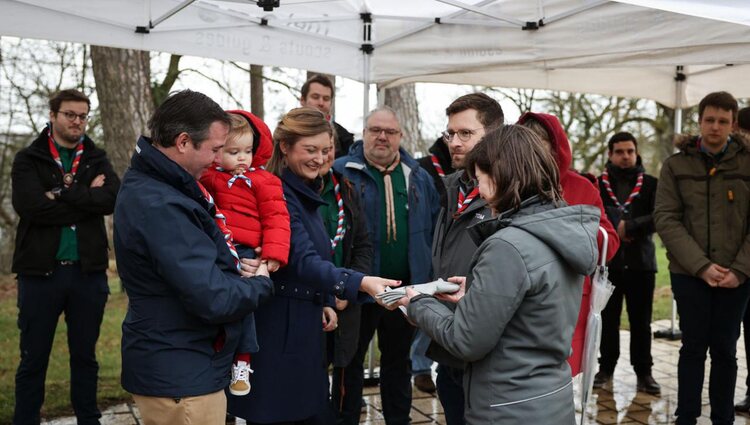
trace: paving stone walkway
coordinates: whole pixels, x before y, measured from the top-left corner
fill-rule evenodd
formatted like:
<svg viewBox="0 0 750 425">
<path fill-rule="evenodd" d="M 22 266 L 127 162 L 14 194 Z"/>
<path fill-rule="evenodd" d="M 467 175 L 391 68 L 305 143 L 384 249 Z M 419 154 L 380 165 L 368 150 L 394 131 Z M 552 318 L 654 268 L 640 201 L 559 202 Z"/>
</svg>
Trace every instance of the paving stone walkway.
<svg viewBox="0 0 750 425">
<path fill-rule="evenodd" d="M 621 331 L 621 345 L 623 351 L 611 385 L 596 391 L 585 412 L 587 423 L 592 424 L 664 424 L 673 423 L 677 391 L 677 364 L 680 342 L 661 339 L 653 340 L 652 353 L 654 359 L 653 376 L 662 385 L 662 395 L 658 397 L 636 392 L 636 377 L 630 366 L 627 347 L 629 347 L 629 332 Z M 414 389 L 411 418 L 413 424 L 446 424 L 442 408 L 435 396 Z M 104 411 L 102 425 L 141 425 L 137 409 L 132 403 L 116 405 Z M 368 425 L 385 425 L 378 387 L 365 388 L 365 399 L 367 407 L 362 414 L 360 423 Z M 743 340 L 741 337 L 738 344 L 738 376 L 736 392 L 736 401 L 744 397 L 745 391 L 744 382 L 748 372 L 744 359 L 745 351 Z M 711 423 L 707 392 L 710 363 L 707 360 L 703 399 L 703 416 L 698 420 L 698 425 L 707 425 Z M 75 418 L 60 418 L 43 423 L 49 425 L 76 425 Z M 577 419 L 579 422 L 581 413 L 579 391 L 580 385 L 575 383 Z M 750 425 L 750 416 L 736 416 L 735 425 Z M 654 322 L 654 330 L 669 327 L 669 321 Z M 244 421 L 238 420 L 236 425 L 244 425 Z"/>
</svg>

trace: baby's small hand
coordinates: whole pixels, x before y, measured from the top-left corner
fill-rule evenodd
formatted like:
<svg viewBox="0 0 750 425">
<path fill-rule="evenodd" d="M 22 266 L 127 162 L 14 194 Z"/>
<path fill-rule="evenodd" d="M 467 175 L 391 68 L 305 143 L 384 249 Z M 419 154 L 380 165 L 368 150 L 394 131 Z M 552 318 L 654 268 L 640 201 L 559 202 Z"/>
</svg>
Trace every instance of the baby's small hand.
<svg viewBox="0 0 750 425">
<path fill-rule="evenodd" d="M 276 260 L 270 259 L 267 261 L 268 271 L 272 273 L 277 271 L 280 267 L 280 262 Z"/>
</svg>

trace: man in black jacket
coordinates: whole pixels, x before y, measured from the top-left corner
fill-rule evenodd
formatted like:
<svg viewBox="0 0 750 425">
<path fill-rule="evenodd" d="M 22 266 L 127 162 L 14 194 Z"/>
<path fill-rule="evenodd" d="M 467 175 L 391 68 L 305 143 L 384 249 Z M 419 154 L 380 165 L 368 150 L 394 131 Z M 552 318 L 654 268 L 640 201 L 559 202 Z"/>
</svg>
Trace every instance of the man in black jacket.
<svg viewBox="0 0 750 425">
<path fill-rule="evenodd" d="M 50 99 L 49 123 L 32 144 L 17 153 L 12 168 L 13 206 L 20 218 L 17 231 L 12 270 L 17 276 L 21 360 L 16 373 L 14 424 L 38 424 L 44 397 L 44 383 L 58 318 L 64 311 L 67 325 L 71 373 L 71 402 L 79 424 L 99 424 L 100 413 L 96 401 L 98 367 L 95 350 L 109 289 L 106 274 L 108 263 L 108 245 L 103 216 L 112 213 L 120 182 L 103 150 L 97 148 L 85 132 L 90 110 L 90 102 L 86 95 L 76 90 L 63 90 Z"/>
<path fill-rule="evenodd" d="M 594 388 L 600 388 L 611 380 L 619 355 L 619 327 L 623 298 L 626 302 L 631 332 L 630 349 L 631 363 L 637 376 L 637 390 L 655 395 L 660 394 L 660 387 L 651 374 L 652 361 L 651 350 L 651 321 L 656 269 L 655 247 L 651 237 L 655 230 L 652 214 L 654 208 L 657 178 L 646 174 L 637 151 L 637 142 L 634 136 L 627 132 L 619 132 L 612 136 L 608 143 L 609 160 L 604 173 L 599 178 L 599 186 L 603 203 L 608 217 L 617 230 L 621 245 L 616 255 L 609 263 L 609 279 L 615 286 L 614 292 L 602 314 L 603 325 L 600 352 L 600 371 L 595 375 Z"/>
<path fill-rule="evenodd" d="M 345 128 L 336 122 L 332 120 L 331 110 L 335 93 L 334 83 L 327 76 L 320 74 L 316 74 L 306 81 L 301 88 L 300 104 L 303 106 L 311 107 L 319 110 L 325 114 L 327 119 L 333 124 L 335 131 L 335 154 L 337 158 L 347 155 L 354 141 L 354 136 Z"/>
</svg>

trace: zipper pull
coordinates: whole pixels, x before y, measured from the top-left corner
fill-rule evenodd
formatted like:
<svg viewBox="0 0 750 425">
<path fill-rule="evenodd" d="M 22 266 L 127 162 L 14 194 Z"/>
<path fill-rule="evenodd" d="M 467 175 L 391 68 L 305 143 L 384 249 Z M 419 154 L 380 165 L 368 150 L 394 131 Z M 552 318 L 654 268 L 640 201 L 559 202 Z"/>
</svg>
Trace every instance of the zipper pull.
<svg viewBox="0 0 750 425">
<path fill-rule="evenodd" d="M 710 176 L 714 176 L 716 172 L 717 171 L 715 166 L 713 167 L 709 170 L 709 174 Z"/>
<path fill-rule="evenodd" d="M 730 188 L 727 193 L 727 198 L 729 202 L 733 202 L 734 200 L 734 195 L 732 190 Z"/>
</svg>

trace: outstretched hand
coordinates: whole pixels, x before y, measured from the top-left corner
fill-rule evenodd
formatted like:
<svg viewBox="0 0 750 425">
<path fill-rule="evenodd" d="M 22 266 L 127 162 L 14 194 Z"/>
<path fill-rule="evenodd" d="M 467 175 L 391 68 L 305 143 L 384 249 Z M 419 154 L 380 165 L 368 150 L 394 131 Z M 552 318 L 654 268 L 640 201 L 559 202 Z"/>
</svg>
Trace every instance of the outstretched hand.
<svg viewBox="0 0 750 425">
<path fill-rule="evenodd" d="M 390 279 L 386 279 L 374 276 L 365 276 L 362 280 L 359 290 L 366 293 L 371 296 L 382 306 L 390 310 L 397 308 L 397 305 L 387 306 L 375 296 L 385 291 L 386 287 L 395 287 L 400 285 L 401 281 Z"/>
</svg>

